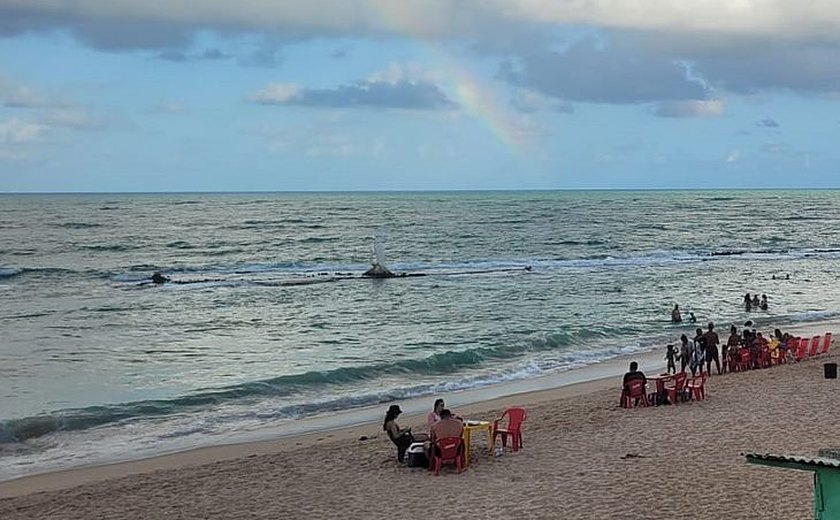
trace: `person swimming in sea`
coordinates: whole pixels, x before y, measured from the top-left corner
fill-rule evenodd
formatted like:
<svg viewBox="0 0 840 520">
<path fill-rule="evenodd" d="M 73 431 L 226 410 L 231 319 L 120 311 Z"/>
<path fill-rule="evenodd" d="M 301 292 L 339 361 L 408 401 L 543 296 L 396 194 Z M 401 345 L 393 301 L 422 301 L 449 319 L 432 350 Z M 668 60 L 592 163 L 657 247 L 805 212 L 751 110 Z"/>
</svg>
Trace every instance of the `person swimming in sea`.
<svg viewBox="0 0 840 520">
<path fill-rule="evenodd" d="M 170 278 L 163 275 L 159 272 L 155 272 L 151 277 L 151 279 L 152 283 L 157 284 L 163 284 L 170 281 Z"/>
</svg>

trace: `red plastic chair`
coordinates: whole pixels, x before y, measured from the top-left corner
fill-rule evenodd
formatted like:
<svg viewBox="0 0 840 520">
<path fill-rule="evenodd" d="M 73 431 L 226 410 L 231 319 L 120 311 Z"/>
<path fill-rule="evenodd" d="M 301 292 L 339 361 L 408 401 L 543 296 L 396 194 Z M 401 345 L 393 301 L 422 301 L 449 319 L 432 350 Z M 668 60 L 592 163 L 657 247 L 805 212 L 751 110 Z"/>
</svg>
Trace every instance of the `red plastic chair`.
<svg viewBox="0 0 840 520">
<path fill-rule="evenodd" d="M 632 408 L 636 402 L 644 406 L 651 406 L 646 391 L 646 383 L 640 379 L 634 379 L 629 381 L 622 392 L 622 407 L 627 408 Z"/>
<path fill-rule="evenodd" d="M 461 473 L 464 461 L 464 454 L 462 446 L 462 437 L 445 437 L 437 440 L 431 450 L 431 468 L 435 470 L 435 475 L 439 475 L 441 468 L 444 463 L 451 464 L 455 464 L 457 473 Z"/>
<path fill-rule="evenodd" d="M 769 368 L 771 365 L 771 360 L 769 347 L 764 346 L 760 348 L 759 355 L 759 367 L 764 368 Z"/>
<path fill-rule="evenodd" d="M 743 348 L 740 353 L 740 359 L 738 365 L 738 371 L 744 371 L 748 370 L 752 368 L 752 357 L 749 349 Z"/>
<path fill-rule="evenodd" d="M 820 340 L 823 338 L 820 336 L 813 336 L 811 340 L 811 345 L 809 355 L 809 357 L 815 357 L 818 353 L 819 346 Z"/>
<path fill-rule="evenodd" d="M 686 385 L 686 389 L 691 397 L 695 400 L 705 400 L 705 383 L 707 377 L 705 373 L 701 375 L 690 378 Z"/>
<path fill-rule="evenodd" d="M 502 442 L 502 447 L 506 446 L 508 435 L 511 439 L 511 446 L 513 451 L 517 451 L 523 446 L 522 441 L 521 426 L 527 417 L 527 411 L 523 408 L 514 407 L 505 410 L 501 416 L 493 422 L 493 435 L 494 443 L 497 436 L 501 436 Z M 504 419 L 507 415 L 507 425 L 504 429 L 499 426 Z"/>
<path fill-rule="evenodd" d="M 666 385 L 664 388 L 667 393 L 670 404 L 675 404 L 684 399 L 685 388 L 687 380 L 687 374 L 684 372 L 680 372 L 675 375 L 673 379 L 674 386 Z"/>
<path fill-rule="evenodd" d="M 824 339 L 823 346 L 820 353 L 825 355 L 828 351 L 831 343 L 832 336 L 832 332 L 828 332 L 827 334 L 826 332 Z"/>
<path fill-rule="evenodd" d="M 794 344 L 797 345 L 796 356 L 796 361 L 798 362 L 805 358 L 807 354 L 808 340 L 807 338 L 794 338 Z"/>
</svg>

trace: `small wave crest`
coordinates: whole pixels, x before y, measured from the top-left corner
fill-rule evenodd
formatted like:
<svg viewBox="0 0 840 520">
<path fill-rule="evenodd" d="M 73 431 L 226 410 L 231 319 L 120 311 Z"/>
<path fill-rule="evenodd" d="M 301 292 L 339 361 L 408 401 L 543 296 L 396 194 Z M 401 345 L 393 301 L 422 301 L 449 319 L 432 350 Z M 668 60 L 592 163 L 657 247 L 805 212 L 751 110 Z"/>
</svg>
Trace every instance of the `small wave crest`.
<svg viewBox="0 0 840 520">
<path fill-rule="evenodd" d="M 287 375 L 220 388 L 211 388 L 169 399 L 148 400 L 76 409 L 67 409 L 55 413 L 10 420 L 0 422 L 0 443 L 20 442 L 61 431 L 83 430 L 128 420 L 166 416 L 248 399 L 289 397 L 314 389 L 322 389 L 328 386 L 339 388 L 346 385 L 375 379 L 384 376 L 431 376 L 451 374 L 469 368 L 475 368 L 488 362 L 516 359 L 526 352 L 549 351 L 565 348 L 581 339 L 570 334 L 557 333 L 515 346 L 479 347 L 458 351 L 439 352 L 424 358 L 382 363 Z M 288 413 L 304 413 L 312 407 L 300 403 Z M 356 405 L 367 404 L 371 396 L 356 398 L 361 399 Z M 318 405 L 312 405 L 320 411 L 326 411 Z M 468 387 L 475 383 L 462 383 Z M 345 407 L 352 403 L 342 402 Z M 395 398 L 392 393 L 387 398 Z"/>
<path fill-rule="evenodd" d="M 0 268 L 0 279 L 9 278 L 16 276 L 22 273 L 24 270 L 17 268 Z"/>
</svg>

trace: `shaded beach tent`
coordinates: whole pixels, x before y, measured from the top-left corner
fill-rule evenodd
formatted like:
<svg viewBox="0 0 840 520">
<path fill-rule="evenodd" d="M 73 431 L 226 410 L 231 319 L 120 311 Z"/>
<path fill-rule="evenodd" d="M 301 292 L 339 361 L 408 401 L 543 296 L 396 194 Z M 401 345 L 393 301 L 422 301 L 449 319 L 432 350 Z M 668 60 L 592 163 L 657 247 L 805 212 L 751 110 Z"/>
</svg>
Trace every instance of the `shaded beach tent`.
<svg viewBox="0 0 840 520">
<path fill-rule="evenodd" d="M 819 452 L 819 457 L 813 458 L 765 454 L 744 454 L 748 463 L 808 471 L 814 472 L 814 519 L 823 520 L 840 519 L 840 449 L 826 449 Z"/>
</svg>

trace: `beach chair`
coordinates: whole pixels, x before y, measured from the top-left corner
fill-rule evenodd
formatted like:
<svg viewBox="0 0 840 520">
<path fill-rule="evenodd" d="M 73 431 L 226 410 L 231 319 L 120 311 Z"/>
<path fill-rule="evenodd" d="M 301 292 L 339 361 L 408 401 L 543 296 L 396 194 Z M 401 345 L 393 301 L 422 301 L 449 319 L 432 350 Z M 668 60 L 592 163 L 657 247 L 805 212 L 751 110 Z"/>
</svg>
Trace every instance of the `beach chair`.
<svg viewBox="0 0 840 520">
<path fill-rule="evenodd" d="M 803 360 L 807 356 L 808 338 L 794 338 L 794 344 L 797 345 L 796 352 L 796 361 L 799 362 Z"/>
<path fill-rule="evenodd" d="M 833 333 L 829 332 L 825 334 L 825 335 L 823 343 L 823 346 L 821 350 L 821 354 L 825 354 L 828 352 L 831 342 L 832 338 L 832 334 Z"/>
<path fill-rule="evenodd" d="M 770 347 L 762 346 L 759 351 L 758 366 L 761 368 L 769 368 L 771 365 L 771 356 L 769 348 Z"/>
<path fill-rule="evenodd" d="M 684 372 L 679 372 L 672 378 L 673 386 L 666 384 L 664 388 L 667 394 L 670 404 L 676 404 L 681 401 L 685 401 L 685 389 L 687 378 L 687 374 Z"/>
<path fill-rule="evenodd" d="M 738 367 L 738 371 L 742 372 L 748 370 L 752 368 L 752 359 L 751 352 L 746 348 L 741 349 L 739 361 L 737 365 Z"/>
<path fill-rule="evenodd" d="M 813 336 L 811 341 L 811 345 L 809 355 L 809 357 L 815 357 L 818 353 L 819 345 L 822 338 L 821 336 Z"/>
<path fill-rule="evenodd" d="M 697 401 L 705 399 L 705 384 L 707 376 L 704 374 L 690 378 L 686 385 L 686 389 L 690 397 Z"/>
<path fill-rule="evenodd" d="M 512 450 L 517 451 L 523 446 L 522 441 L 521 427 L 527 416 L 527 411 L 523 408 L 514 407 L 506 409 L 500 417 L 494 421 L 492 429 L 494 442 L 497 436 L 501 436 L 502 446 L 505 447 L 507 442 L 507 437 L 510 436 Z M 507 426 L 501 429 L 500 425 L 507 415 Z"/>
<path fill-rule="evenodd" d="M 622 407 L 627 408 L 631 408 L 635 405 L 650 406 L 651 404 L 646 392 L 646 383 L 639 379 L 635 379 L 628 382 L 622 392 Z"/>
<path fill-rule="evenodd" d="M 461 437 L 447 437 L 437 440 L 431 450 L 431 467 L 434 471 L 435 475 L 439 475 L 443 464 L 455 464 L 457 473 L 461 473 L 464 464 L 464 452 Z"/>
</svg>

